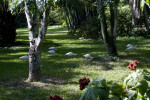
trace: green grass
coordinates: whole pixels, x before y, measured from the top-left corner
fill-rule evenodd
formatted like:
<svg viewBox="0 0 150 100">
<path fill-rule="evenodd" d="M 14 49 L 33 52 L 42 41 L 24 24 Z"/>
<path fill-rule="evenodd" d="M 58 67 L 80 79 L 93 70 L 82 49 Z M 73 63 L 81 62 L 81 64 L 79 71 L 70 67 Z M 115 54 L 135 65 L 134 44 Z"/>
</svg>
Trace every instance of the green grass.
<svg viewBox="0 0 150 100">
<path fill-rule="evenodd" d="M 27 55 L 29 50 L 27 28 L 17 29 L 17 41 L 22 43 L 21 45 L 10 47 L 1 47 L 0 50 L 0 100 L 48 100 L 49 96 L 56 94 L 60 95 L 65 100 L 78 100 L 80 96 L 83 91 L 80 91 L 79 88 L 78 80 L 84 76 L 89 78 L 92 80 L 97 77 L 102 77 L 109 81 L 114 81 L 122 85 L 124 79 L 130 72 L 126 67 L 131 61 L 135 60 L 139 60 L 139 69 L 146 69 L 150 70 L 150 39 L 146 39 L 141 37 L 119 37 L 117 40 L 118 55 L 119 54 L 121 58 L 114 58 L 115 62 L 109 61 L 104 61 L 104 57 L 107 55 L 105 47 L 102 41 L 94 40 L 90 39 L 80 40 L 76 37 L 68 36 L 65 28 L 61 26 L 49 26 L 47 34 L 43 44 L 42 51 L 42 60 L 41 62 L 43 66 L 42 69 L 42 74 L 45 78 L 41 81 L 36 83 L 26 83 L 22 81 L 28 77 L 28 61 L 23 60 L 19 59 L 20 56 Z M 133 51 L 129 52 L 125 50 L 128 43 L 135 45 L 138 45 L 137 49 Z M 56 55 L 52 55 L 47 52 L 49 47 L 54 46 L 58 49 Z M 90 61 L 83 58 L 83 54 L 87 53 L 90 53 L 96 60 Z M 68 52 L 72 52 L 77 53 L 77 56 L 68 57 L 64 54 Z"/>
</svg>

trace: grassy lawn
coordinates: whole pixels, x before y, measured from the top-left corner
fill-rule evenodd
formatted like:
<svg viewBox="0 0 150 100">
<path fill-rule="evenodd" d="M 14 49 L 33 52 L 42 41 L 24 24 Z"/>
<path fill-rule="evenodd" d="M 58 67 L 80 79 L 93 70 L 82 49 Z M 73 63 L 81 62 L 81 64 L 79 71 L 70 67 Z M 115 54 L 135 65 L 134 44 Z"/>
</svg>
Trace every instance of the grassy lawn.
<svg viewBox="0 0 150 100">
<path fill-rule="evenodd" d="M 40 82 L 27 83 L 23 81 L 28 77 L 28 61 L 19 59 L 19 57 L 24 55 L 28 55 L 29 48 L 28 39 L 28 33 L 27 28 L 18 29 L 17 32 L 18 33 L 17 37 L 17 41 L 20 42 L 20 45 L 9 47 L 0 47 L 0 100 L 48 100 L 49 96 L 54 96 L 52 95 L 57 94 L 65 100 L 78 100 L 80 96 L 83 91 L 80 91 L 78 81 L 80 78 L 87 77 L 91 80 L 95 79 L 97 77 L 102 77 L 109 81 L 114 81 L 120 84 L 122 84 L 125 77 L 131 72 L 126 67 L 131 61 L 135 60 L 139 60 L 139 69 L 146 69 L 150 70 L 150 39 L 146 39 L 141 37 L 119 37 L 117 40 L 117 46 L 118 50 L 119 58 L 111 58 L 107 56 L 106 50 L 102 40 L 92 40 L 90 39 L 80 40 L 76 37 L 68 36 L 65 28 L 61 26 L 48 26 L 48 32 L 44 41 L 42 49 L 42 78 Z M 126 51 L 126 45 L 130 43 L 137 46 L 136 50 L 132 51 Z M 48 48 L 54 45 L 57 49 L 57 54 L 48 54 Z M 95 58 L 92 60 L 88 60 L 82 57 L 87 53 L 91 54 Z M 78 55 L 69 57 L 65 55 L 68 52 L 73 52 Z"/>
</svg>

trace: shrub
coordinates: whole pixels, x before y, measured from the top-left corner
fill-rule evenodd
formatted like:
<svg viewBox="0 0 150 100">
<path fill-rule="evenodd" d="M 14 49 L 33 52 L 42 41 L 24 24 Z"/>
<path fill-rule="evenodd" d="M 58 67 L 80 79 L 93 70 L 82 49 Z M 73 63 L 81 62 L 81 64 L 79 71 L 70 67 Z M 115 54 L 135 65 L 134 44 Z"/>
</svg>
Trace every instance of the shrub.
<svg viewBox="0 0 150 100">
<path fill-rule="evenodd" d="M 100 20 L 96 17 L 98 16 L 95 16 L 93 17 L 87 21 L 82 22 L 82 23 L 79 29 L 78 30 L 78 35 L 81 36 L 85 37 L 86 38 L 98 39 L 101 35 L 100 30 Z"/>
<path fill-rule="evenodd" d="M 22 13 L 18 14 L 16 20 L 16 28 L 22 28 L 27 27 L 27 22 L 26 17 L 23 11 Z"/>
<path fill-rule="evenodd" d="M 118 11 L 118 36 L 128 36 L 130 31 L 132 30 L 132 18 L 131 7 L 130 9 L 129 5 L 124 5 L 126 6 L 119 6 Z"/>
<path fill-rule="evenodd" d="M 130 36 L 137 36 L 148 37 L 149 35 L 149 31 L 144 30 L 146 29 L 139 28 L 135 28 L 130 32 Z"/>
<path fill-rule="evenodd" d="M 124 6 L 120 5 L 118 8 L 118 25 L 117 30 L 118 28 L 117 33 L 117 35 L 120 36 L 129 36 L 129 34 L 132 29 L 132 16 L 130 7 L 127 5 L 122 5 Z M 105 13 L 106 15 L 107 21 L 106 19 L 107 25 L 107 29 L 109 33 L 111 29 L 110 20 L 110 10 L 108 6 L 107 9 Z"/>
<path fill-rule="evenodd" d="M 140 71 L 135 69 L 138 67 L 138 62 L 136 60 L 132 62 L 126 67 L 129 69 L 134 71 L 136 72 L 133 72 L 126 77 L 122 86 L 117 84 L 118 83 L 111 82 L 107 82 L 105 79 L 101 78 L 97 78 L 93 80 L 94 81 L 88 83 L 88 85 L 86 89 L 82 94 L 79 100 L 88 100 L 86 99 L 95 100 L 149 100 L 150 98 L 150 86 L 149 88 L 148 83 L 150 80 L 150 72 L 146 71 L 148 70 L 144 70 Z"/>
<path fill-rule="evenodd" d="M 2 0 L 0 3 L 0 43 L 5 44 L 10 44 L 14 43 L 14 42 L 16 38 L 16 34 L 15 19 L 15 15 L 14 17 L 8 9 L 8 3 L 6 0 L 5 2 Z"/>
</svg>

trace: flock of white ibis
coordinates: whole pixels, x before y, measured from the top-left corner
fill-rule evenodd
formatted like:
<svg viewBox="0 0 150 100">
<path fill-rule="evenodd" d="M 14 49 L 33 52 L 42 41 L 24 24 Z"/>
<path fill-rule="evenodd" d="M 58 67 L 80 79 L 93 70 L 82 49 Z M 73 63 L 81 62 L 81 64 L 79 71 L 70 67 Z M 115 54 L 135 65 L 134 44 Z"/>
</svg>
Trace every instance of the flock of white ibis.
<svg viewBox="0 0 150 100">
<path fill-rule="evenodd" d="M 57 50 L 55 47 L 50 47 L 49 49 L 51 50 L 47 52 L 49 53 L 52 54 L 58 54 L 54 51 Z M 71 52 L 69 52 L 64 55 L 68 56 L 76 56 L 78 54 Z M 82 56 L 86 58 L 89 59 L 93 59 L 93 58 L 90 54 L 86 54 Z M 28 56 L 26 54 L 25 56 L 21 56 L 20 59 L 28 60 Z"/>
<path fill-rule="evenodd" d="M 127 47 L 126 50 L 129 51 L 136 49 L 137 45 L 135 46 L 134 46 L 130 44 L 129 44 L 125 47 Z M 52 54 L 58 54 L 54 51 L 57 50 L 56 47 L 49 47 L 51 48 L 47 48 L 51 50 L 47 52 L 49 53 Z M 86 54 L 82 56 L 88 59 L 92 59 L 95 58 L 90 55 L 90 54 Z M 78 54 L 71 52 L 69 52 L 64 55 L 68 56 L 76 56 Z M 20 59 L 28 60 L 28 56 L 26 54 L 25 56 L 21 56 Z M 83 40 L 84 38 L 85 37 L 80 37 L 79 40 Z"/>
</svg>

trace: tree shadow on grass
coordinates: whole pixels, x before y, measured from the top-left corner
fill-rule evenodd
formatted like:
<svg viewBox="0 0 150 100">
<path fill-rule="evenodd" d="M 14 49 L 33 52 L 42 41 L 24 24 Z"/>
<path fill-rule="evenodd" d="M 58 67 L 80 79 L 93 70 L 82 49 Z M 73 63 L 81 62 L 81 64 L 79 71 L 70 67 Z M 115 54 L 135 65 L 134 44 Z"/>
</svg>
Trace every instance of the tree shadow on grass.
<svg viewBox="0 0 150 100">
<path fill-rule="evenodd" d="M 73 90 L 71 94 L 70 91 L 72 91 L 68 89 L 64 90 L 59 87 L 50 86 L 50 88 L 43 89 L 43 88 L 36 86 L 34 86 L 28 83 L 27 85 L 25 82 L 26 86 L 25 87 L 21 87 L 17 88 L 19 87 L 7 86 L 8 87 L 4 86 L 0 87 L 0 99 L 5 100 L 48 100 L 49 98 L 49 96 L 54 96 L 56 94 L 63 98 L 65 100 L 78 100 L 80 96 L 80 94 L 76 92 L 77 93 L 73 93 Z M 21 85 L 24 85 L 20 83 L 18 83 Z"/>
<path fill-rule="evenodd" d="M 28 46 L 29 44 L 30 43 L 17 41 L 16 42 L 8 44 L 6 44 L 0 43 L 0 47 L 6 47 L 19 46 L 23 46 L 21 45 Z"/>
<path fill-rule="evenodd" d="M 68 100 L 75 100 L 79 99 L 80 95 L 80 93 L 76 91 L 76 95 L 75 92 L 71 90 L 72 89 L 68 87 L 67 89 L 63 88 L 69 84 L 71 85 L 75 84 L 79 84 L 76 82 L 65 82 L 65 81 L 58 78 L 51 77 L 47 76 L 42 76 L 41 79 L 42 80 L 38 82 L 34 82 L 26 83 L 24 80 L 26 79 L 22 78 L 18 79 L 11 82 L 6 83 L 6 82 L 1 84 L 2 83 L 0 83 L 2 87 L 0 87 L 0 94 L 0 99 L 13 99 L 17 100 L 22 99 L 39 100 L 45 100 L 49 98 L 49 96 L 54 96 L 52 95 L 57 94 L 64 98 L 66 98 Z M 73 98 L 71 97 L 76 96 Z M 38 99 L 37 97 L 38 95 Z M 73 93 L 70 93 L 71 92 Z M 63 97 L 64 96 L 66 97 Z"/>
</svg>

